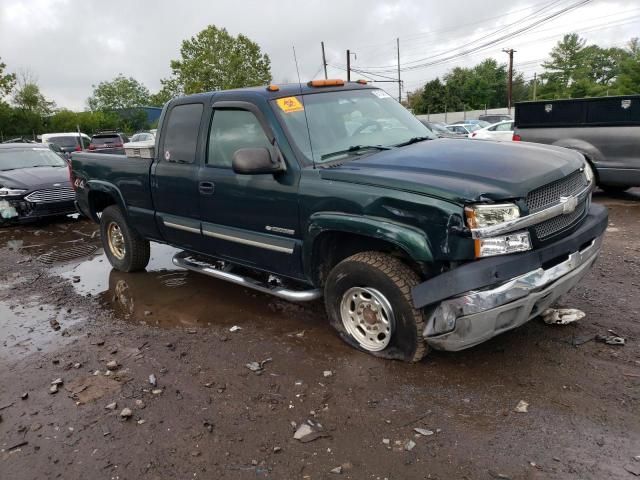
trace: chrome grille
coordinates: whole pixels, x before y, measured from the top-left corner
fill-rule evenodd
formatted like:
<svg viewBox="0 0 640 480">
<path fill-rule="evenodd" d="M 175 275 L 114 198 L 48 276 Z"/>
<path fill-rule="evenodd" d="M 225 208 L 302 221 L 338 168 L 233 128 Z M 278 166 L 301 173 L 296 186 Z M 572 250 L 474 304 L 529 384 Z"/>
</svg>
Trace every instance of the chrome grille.
<svg viewBox="0 0 640 480">
<path fill-rule="evenodd" d="M 584 189 L 589 184 L 583 171 L 578 170 L 561 179 L 543 186 L 532 191 L 526 196 L 526 203 L 530 214 L 553 206 L 559 203 L 562 196 L 570 196 L 575 195 Z"/>
<path fill-rule="evenodd" d="M 42 203 L 65 202 L 75 200 L 75 192 L 70 186 L 58 187 L 60 188 L 44 189 L 35 191 L 25 197 L 25 200 L 34 203 Z"/>
<path fill-rule="evenodd" d="M 533 227 L 537 238 L 543 240 L 571 226 L 584 216 L 586 208 L 587 202 L 586 200 L 579 204 L 574 211 L 565 215 L 560 215 L 540 223 Z"/>
</svg>

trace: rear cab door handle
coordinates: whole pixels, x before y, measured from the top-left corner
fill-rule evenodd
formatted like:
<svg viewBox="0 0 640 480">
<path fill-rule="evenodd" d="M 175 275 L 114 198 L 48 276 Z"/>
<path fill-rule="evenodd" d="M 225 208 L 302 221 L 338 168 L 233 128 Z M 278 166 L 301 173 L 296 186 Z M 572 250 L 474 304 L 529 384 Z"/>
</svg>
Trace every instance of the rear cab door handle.
<svg viewBox="0 0 640 480">
<path fill-rule="evenodd" d="M 213 194 L 215 190 L 214 183 L 210 182 L 200 182 L 199 185 L 199 192 L 202 194 L 209 195 Z"/>
</svg>

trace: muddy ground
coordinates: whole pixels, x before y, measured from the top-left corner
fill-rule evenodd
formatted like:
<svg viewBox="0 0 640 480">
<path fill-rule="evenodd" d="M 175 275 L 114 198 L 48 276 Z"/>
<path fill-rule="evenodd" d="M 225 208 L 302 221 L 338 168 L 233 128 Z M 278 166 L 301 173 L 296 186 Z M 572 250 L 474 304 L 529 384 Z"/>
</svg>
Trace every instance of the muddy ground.
<svg viewBox="0 0 640 480">
<path fill-rule="evenodd" d="M 640 188 L 615 198 L 596 193 L 596 201 L 609 206 L 610 224 L 601 258 L 584 282 L 561 301 L 561 305 L 583 309 L 587 318 L 566 326 L 547 326 L 539 319 L 463 353 L 433 353 L 417 366 L 380 360 L 350 349 L 329 329 L 320 304 L 297 306 L 171 266 L 172 248 L 154 244 L 149 271 L 130 275 L 112 271 L 100 248 L 97 227 L 86 220 L 72 219 L 0 230 L 0 479 L 258 479 L 350 478 L 357 479 L 633 479 L 640 470 L 640 430 Z M 316 439 L 305 444 L 293 438 L 295 427 L 311 419 L 320 431 Z M 610 346 L 593 338 L 610 330 L 626 339 L 625 346 Z M 245 364 L 267 360 L 261 371 L 253 372 Z M 513 411 L 521 399 L 529 404 L 526 414 Z M 51 393 L 51 382 L 61 378 L 57 393 Z M 431 435 L 417 435 L 413 428 L 429 429 Z M 119 415 L 125 407 L 132 411 L 126 420 Z M 149 375 L 154 374 L 158 385 L 150 386 Z M 113 371 L 106 367 L 110 361 L 118 363 Z"/>
</svg>

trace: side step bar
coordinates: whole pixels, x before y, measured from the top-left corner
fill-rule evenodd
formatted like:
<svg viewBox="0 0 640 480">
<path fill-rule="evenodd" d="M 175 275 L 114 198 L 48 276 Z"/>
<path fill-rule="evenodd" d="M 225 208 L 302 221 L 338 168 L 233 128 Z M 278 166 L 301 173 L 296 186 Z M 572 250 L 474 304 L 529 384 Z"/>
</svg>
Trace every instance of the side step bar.
<svg viewBox="0 0 640 480">
<path fill-rule="evenodd" d="M 249 288 L 293 302 L 302 302 L 316 300 L 322 296 L 322 291 L 319 289 L 303 290 L 295 290 L 287 289 L 277 285 L 272 286 L 268 284 L 246 276 L 242 276 L 231 272 L 232 266 L 225 262 L 219 261 L 217 265 L 200 260 L 193 255 L 187 252 L 180 252 L 175 254 L 172 260 L 174 265 Z"/>
</svg>

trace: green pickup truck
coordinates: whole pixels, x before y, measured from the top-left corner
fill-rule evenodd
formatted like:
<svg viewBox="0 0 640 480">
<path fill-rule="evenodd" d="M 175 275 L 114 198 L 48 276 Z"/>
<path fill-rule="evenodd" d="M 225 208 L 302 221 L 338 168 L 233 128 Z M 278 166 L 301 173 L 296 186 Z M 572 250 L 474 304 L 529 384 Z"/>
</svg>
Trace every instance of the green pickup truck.
<svg viewBox="0 0 640 480">
<path fill-rule="evenodd" d="M 531 320 L 580 281 L 598 256 L 607 222 L 607 209 L 590 202 L 595 176 L 582 154 L 567 149 L 526 143 L 471 142 L 465 139 L 435 138 L 414 116 L 382 90 L 360 82 L 325 81 L 214 92 L 175 98 L 164 107 L 155 144 L 127 144 L 126 155 L 73 153 L 70 172 L 79 210 L 100 224 L 105 253 L 115 269 L 127 272 L 145 269 L 149 259 L 151 241 L 169 244 L 183 250 L 172 259 L 175 265 L 297 302 L 324 299 L 328 320 L 344 340 L 356 348 L 381 357 L 417 362 L 432 348 L 455 351 L 470 347 Z"/>
</svg>

